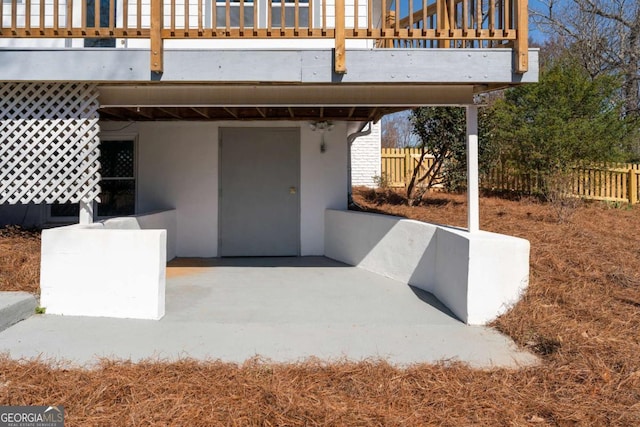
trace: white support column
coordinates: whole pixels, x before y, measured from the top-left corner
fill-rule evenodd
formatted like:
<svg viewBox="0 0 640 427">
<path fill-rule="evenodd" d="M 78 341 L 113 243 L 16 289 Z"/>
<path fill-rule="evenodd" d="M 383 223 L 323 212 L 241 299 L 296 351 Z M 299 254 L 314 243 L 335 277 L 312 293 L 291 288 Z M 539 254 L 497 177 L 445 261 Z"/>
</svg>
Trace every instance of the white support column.
<svg viewBox="0 0 640 427">
<path fill-rule="evenodd" d="M 479 232 L 479 185 L 478 162 L 478 107 L 475 105 L 468 105 L 466 108 L 466 122 L 467 139 L 466 143 L 467 153 L 467 187 L 468 209 L 468 232 Z"/>
<path fill-rule="evenodd" d="M 79 224 L 89 224 L 93 223 L 93 208 L 94 204 L 90 200 L 89 202 L 81 201 L 79 204 Z"/>
</svg>

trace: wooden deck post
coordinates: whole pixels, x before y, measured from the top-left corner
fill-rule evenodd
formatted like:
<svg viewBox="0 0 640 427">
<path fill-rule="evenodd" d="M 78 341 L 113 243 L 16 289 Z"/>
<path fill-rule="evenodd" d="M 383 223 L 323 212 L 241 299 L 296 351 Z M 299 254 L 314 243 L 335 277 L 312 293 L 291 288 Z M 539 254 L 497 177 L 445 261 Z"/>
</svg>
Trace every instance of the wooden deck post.
<svg viewBox="0 0 640 427">
<path fill-rule="evenodd" d="M 516 20 L 517 24 L 517 39 L 515 43 L 515 72 L 521 74 L 528 71 L 528 0 L 516 0 L 516 5 L 517 9 L 516 12 L 517 16 Z"/>
<path fill-rule="evenodd" d="M 436 36 L 439 38 L 437 43 L 439 48 L 446 48 L 450 46 L 450 42 L 445 39 L 440 38 L 449 35 L 450 26 L 449 25 L 450 19 L 449 21 L 448 11 L 447 7 L 446 0 L 436 0 L 436 17 L 437 21 L 436 28 Z"/>
<path fill-rule="evenodd" d="M 468 209 L 468 232 L 479 232 L 479 185 L 478 162 L 478 107 L 475 105 L 468 105 L 466 108 L 466 127 L 467 139 L 466 143 L 467 155 L 467 187 Z"/>
<path fill-rule="evenodd" d="M 638 203 L 638 192 L 637 179 L 636 170 L 632 168 L 633 169 L 629 169 L 628 176 L 628 183 L 627 187 L 628 191 L 628 199 L 630 204 Z"/>
<path fill-rule="evenodd" d="M 396 26 L 396 12 L 394 11 L 388 11 L 386 17 L 386 27 L 388 28 L 392 28 Z M 393 44 L 394 40 L 393 39 L 385 38 L 383 41 L 384 45 L 383 43 L 384 48 L 394 48 Z"/>
<path fill-rule="evenodd" d="M 159 73 L 163 73 L 163 40 L 162 36 L 163 16 L 163 0 L 151 0 L 151 17 L 150 40 L 151 53 L 150 58 L 150 66 L 152 72 Z"/>
<path fill-rule="evenodd" d="M 336 0 L 335 3 L 335 61 L 334 67 L 336 73 L 342 74 L 346 73 L 345 48 L 345 0 Z"/>
</svg>

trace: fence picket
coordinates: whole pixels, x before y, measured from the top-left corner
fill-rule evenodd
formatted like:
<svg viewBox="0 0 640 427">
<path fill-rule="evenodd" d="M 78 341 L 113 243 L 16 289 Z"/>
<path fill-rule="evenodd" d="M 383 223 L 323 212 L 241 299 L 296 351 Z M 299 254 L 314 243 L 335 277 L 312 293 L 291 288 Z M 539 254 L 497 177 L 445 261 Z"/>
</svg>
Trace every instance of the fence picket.
<svg viewBox="0 0 640 427">
<path fill-rule="evenodd" d="M 582 164 L 573 168 L 573 172 L 569 186 L 573 195 L 587 199 L 626 202 L 633 204 L 640 202 L 640 164 L 601 162 L 603 163 Z M 541 191 L 541 177 L 536 173 L 519 173 L 503 165 L 499 165 L 488 172 L 485 176 L 481 177 L 481 187 L 490 190 L 523 192 L 532 194 Z M 404 188 L 409 182 L 414 165 L 420 154 L 420 148 L 382 148 L 381 153 L 381 166 L 382 176 L 387 178 L 391 188 Z M 426 158 L 423 167 L 425 171 L 433 164 L 433 158 Z"/>
</svg>

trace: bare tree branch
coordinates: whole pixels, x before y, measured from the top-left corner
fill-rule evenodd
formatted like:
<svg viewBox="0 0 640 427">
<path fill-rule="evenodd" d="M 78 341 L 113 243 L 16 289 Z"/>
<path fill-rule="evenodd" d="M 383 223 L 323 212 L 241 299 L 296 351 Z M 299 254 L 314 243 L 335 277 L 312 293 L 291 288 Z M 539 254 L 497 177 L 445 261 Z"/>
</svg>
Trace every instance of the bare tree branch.
<svg viewBox="0 0 640 427">
<path fill-rule="evenodd" d="M 568 41 L 567 50 L 581 61 L 593 78 L 602 73 L 618 75 L 622 78 L 620 97 L 624 102 L 626 114 L 640 117 L 640 2 L 635 0 L 630 4 L 624 0 L 543 0 L 541 8 L 530 11 L 533 20 L 540 30 L 550 35 L 558 44 L 564 40 Z"/>
</svg>

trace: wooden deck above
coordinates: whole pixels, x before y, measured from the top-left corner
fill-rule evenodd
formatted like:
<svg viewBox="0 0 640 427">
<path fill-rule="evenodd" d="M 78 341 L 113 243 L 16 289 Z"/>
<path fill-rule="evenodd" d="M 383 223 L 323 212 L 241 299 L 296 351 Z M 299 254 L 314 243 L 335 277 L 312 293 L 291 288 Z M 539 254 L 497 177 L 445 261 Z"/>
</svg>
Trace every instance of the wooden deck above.
<svg viewBox="0 0 640 427">
<path fill-rule="evenodd" d="M 41 38 L 58 39 L 85 39 L 85 46 L 112 47 L 123 45 L 127 39 L 147 39 L 150 56 L 148 60 L 152 72 L 161 73 L 165 70 L 164 42 L 168 40 L 257 39 L 303 40 L 320 39 L 330 40 L 334 48 L 333 63 L 334 72 L 339 74 L 347 72 L 347 41 L 359 40 L 366 48 L 413 49 L 471 48 L 475 49 L 508 48 L 515 51 L 512 71 L 524 74 L 528 69 L 528 44 L 527 0 L 251 0 L 25 0 L 4 0 L 0 7 L 0 38 L 23 39 Z"/>
</svg>

